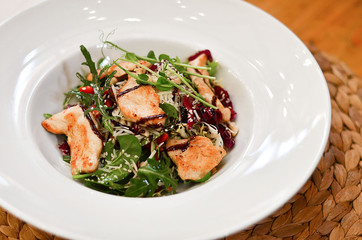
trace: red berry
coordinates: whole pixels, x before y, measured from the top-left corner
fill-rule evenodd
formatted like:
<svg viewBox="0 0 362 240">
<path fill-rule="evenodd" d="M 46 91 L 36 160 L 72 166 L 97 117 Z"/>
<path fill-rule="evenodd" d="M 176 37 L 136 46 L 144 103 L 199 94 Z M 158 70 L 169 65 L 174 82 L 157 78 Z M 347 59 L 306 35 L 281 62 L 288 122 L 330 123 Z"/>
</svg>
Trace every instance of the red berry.
<svg viewBox="0 0 362 240">
<path fill-rule="evenodd" d="M 169 139 L 169 135 L 166 133 L 164 133 L 156 139 L 156 143 L 159 145 L 164 142 L 168 140 Z"/>
<path fill-rule="evenodd" d="M 80 87 L 79 90 L 81 92 L 89 94 L 94 94 L 94 89 L 90 86 L 83 86 L 85 87 Z"/>
</svg>

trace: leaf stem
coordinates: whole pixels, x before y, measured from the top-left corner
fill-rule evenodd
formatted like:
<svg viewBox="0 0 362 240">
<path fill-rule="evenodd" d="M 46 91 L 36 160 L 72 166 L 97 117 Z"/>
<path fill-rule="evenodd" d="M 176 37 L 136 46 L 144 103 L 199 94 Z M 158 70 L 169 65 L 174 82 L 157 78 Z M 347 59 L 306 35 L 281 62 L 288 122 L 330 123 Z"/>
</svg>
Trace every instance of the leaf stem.
<svg viewBox="0 0 362 240">
<path fill-rule="evenodd" d="M 167 78 L 165 78 L 170 84 L 196 99 L 205 105 L 214 109 L 218 109 L 217 107 L 205 101 L 201 95 L 193 88 L 190 85 L 182 76 L 169 67 L 168 66 L 166 67 L 172 74 L 173 72 L 176 76 L 180 78 L 182 82 L 192 90 L 195 94 L 192 93 L 188 91 L 179 85 Z M 126 73 L 137 80 L 138 81 L 144 84 L 146 84 L 156 86 L 157 84 L 152 82 L 146 81 L 141 79 L 136 75 L 132 73 L 118 64 L 115 60 L 114 63 Z M 176 63 L 172 63 L 174 64 L 182 66 L 191 67 L 201 69 L 210 69 L 207 67 L 200 67 L 187 64 Z M 129 52 L 108 41 L 104 42 L 107 43 L 126 53 L 130 53 Z M 147 58 L 136 55 L 137 58 L 149 61 L 150 60 L 153 62 L 158 62 L 154 60 L 156 59 Z M 159 77 L 161 77 L 157 74 L 150 69 L 149 69 L 152 73 Z M 140 64 L 139 66 L 146 68 L 148 68 L 147 67 Z M 118 60 L 122 60 L 124 59 L 120 59 Z"/>
<path fill-rule="evenodd" d="M 118 49 L 126 53 L 130 53 L 130 52 L 124 49 L 113 43 L 109 41 L 107 41 L 103 42 L 109 44 Z"/>
<path fill-rule="evenodd" d="M 208 79 L 215 80 L 216 78 L 212 76 L 197 74 L 198 73 L 193 73 L 186 71 L 181 72 L 184 73 L 195 76 Z"/>
<path fill-rule="evenodd" d="M 179 78 L 180 78 L 181 81 L 195 93 L 195 95 L 199 96 L 200 94 L 191 86 L 187 80 L 184 79 L 186 78 L 182 76 L 175 71 L 171 68 L 168 66 L 165 68 L 168 70 Z"/>
<path fill-rule="evenodd" d="M 208 67 L 198 66 L 182 63 L 178 63 L 176 62 L 172 64 L 176 65 L 186 67 L 197 69 L 207 70 L 211 70 L 211 67 Z"/>
<path fill-rule="evenodd" d="M 155 76 L 160 77 L 161 77 L 160 75 L 152 70 L 146 66 L 139 63 L 135 61 L 132 61 L 124 59 L 119 58 L 118 60 L 126 61 L 131 62 L 142 68 L 143 68 L 148 71 L 155 75 Z"/>
<path fill-rule="evenodd" d="M 171 84 L 177 88 L 184 92 L 190 96 L 204 104 L 206 106 L 210 107 L 214 109 L 218 109 L 218 107 L 214 106 L 211 104 L 207 102 L 202 98 L 198 96 L 197 96 L 183 88 L 178 84 L 177 84 L 173 82 L 167 78 L 166 78 L 170 83 Z"/>
<path fill-rule="evenodd" d="M 137 80 L 138 81 L 144 84 L 153 85 L 155 86 L 156 85 L 155 83 L 143 80 L 141 78 L 127 70 L 127 69 L 124 68 L 116 62 L 113 63 L 115 64 L 120 68 L 126 73 Z"/>
</svg>

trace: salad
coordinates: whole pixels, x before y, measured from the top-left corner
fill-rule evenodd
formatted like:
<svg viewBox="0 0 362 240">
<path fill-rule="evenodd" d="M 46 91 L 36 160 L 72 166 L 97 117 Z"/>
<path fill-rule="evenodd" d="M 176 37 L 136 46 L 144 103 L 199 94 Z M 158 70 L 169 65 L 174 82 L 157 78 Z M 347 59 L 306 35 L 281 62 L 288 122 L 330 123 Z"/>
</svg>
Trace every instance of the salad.
<svg viewBox="0 0 362 240">
<path fill-rule="evenodd" d="M 81 63 L 89 68 L 89 72 L 85 74 L 76 73 L 81 83 L 66 93 L 62 112 L 54 114 L 44 114 L 45 118 L 41 125 L 49 132 L 60 135 L 62 140 L 59 145 L 64 160 L 69 164 L 73 179 L 81 182 L 88 187 L 110 194 L 132 197 L 149 197 L 174 194 L 181 183 L 194 184 L 207 181 L 217 170 L 218 165 L 235 144 L 234 138 L 239 130 L 233 121 L 236 116 L 229 94 L 219 83 L 215 76 L 218 64 L 213 59 L 209 50 L 200 51 L 183 62 L 178 58 L 162 54 L 157 57 L 151 50 L 145 58 L 124 49 L 111 42 L 105 41 L 106 46 L 120 52 L 120 57 L 112 61 L 104 55 L 96 64 L 83 44 L 80 48 L 86 62 Z"/>
</svg>

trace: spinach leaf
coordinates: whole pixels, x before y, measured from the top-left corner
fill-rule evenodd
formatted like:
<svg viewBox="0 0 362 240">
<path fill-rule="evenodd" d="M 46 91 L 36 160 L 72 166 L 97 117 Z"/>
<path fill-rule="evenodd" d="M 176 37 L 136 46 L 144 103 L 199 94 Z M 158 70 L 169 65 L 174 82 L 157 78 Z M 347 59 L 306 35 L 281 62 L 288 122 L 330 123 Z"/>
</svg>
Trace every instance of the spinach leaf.
<svg viewBox="0 0 362 240">
<path fill-rule="evenodd" d="M 91 185 L 94 186 L 96 185 L 120 190 L 125 188 L 123 182 L 121 185 L 122 180 L 126 179 L 127 177 L 131 175 L 136 167 L 136 164 L 141 155 L 141 147 L 140 143 L 136 137 L 132 135 L 126 135 L 122 136 L 119 136 L 115 139 L 119 142 L 120 148 L 115 154 L 112 159 L 114 143 L 110 141 L 106 143 L 103 152 L 107 152 L 106 158 L 107 162 L 105 166 L 99 169 L 93 173 L 87 174 L 74 175 L 73 178 L 76 179 L 83 179 Z"/>
<path fill-rule="evenodd" d="M 219 65 L 218 63 L 214 61 L 212 62 L 208 61 L 207 66 L 211 68 L 209 71 L 208 70 L 210 76 L 215 76 L 217 71 L 218 65 Z"/>
<path fill-rule="evenodd" d="M 53 116 L 51 115 L 53 114 L 45 113 L 44 113 L 43 116 L 46 120 L 47 119 Z"/>
<path fill-rule="evenodd" d="M 159 107 L 165 112 L 167 116 L 166 123 L 165 125 L 167 126 L 171 125 L 176 122 L 176 121 L 178 117 L 178 112 L 174 106 L 170 104 L 166 103 L 163 103 L 159 104 Z"/>
<path fill-rule="evenodd" d="M 141 196 L 146 197 L 153 196 L 159 192 L 156 191 L 163 191 L 161 190 L 171 191 L 175 194 L 178 184 L 178 180 L 173 167 L 170 159 L 165 152 L 162 152 L 160 161 L 157 161 L 153 158 L 149 158 L 146 166 L 139 168 L 138 172 L 136 177 L 130 181 L 131 185 L 125 192 L 125 196 L 134 197 L 139 197 Z M 163 187 L 160 189 L 159 181 L 161 182 Z"/>
</svg>

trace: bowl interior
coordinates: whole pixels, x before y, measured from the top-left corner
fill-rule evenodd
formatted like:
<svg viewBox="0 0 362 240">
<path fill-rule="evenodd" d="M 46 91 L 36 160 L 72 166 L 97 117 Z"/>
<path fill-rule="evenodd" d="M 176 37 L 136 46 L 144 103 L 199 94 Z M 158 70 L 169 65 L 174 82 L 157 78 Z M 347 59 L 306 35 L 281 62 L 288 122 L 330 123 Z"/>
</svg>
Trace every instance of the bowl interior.
<svg viewBox="0 0 362 240">
<path fill-rule="evenodd" d="M 29 109 L 28 113 L 29 125 L 32 135 L 34 141 L 44 157 L 44 159 L 66 178 L 71 178 L 70 169 L 69 165 L 62 160 L 61 153 L 58 146 L 60 140 L 53 134 L 49 133 L 42 128 L 40 124 L 44 118 L 42 114 L 47 113 L 53 114 L 62 111 L 62 105 L 64 98 L 64 94 L 74 87 L 81 83 L 76 76 L 77 71 L 84 75 L 90 71 L 80 63 L 84 62 L 84 58 L 78 49 L 74 49 L 74 53 L 47 70 L 39 80 L 29 97 Z M 235 165 L 240 163 L 240 156 L 244 154 L 251 140 L 253 125 L 253 109 L 251 97 L 242 81 L 236 77 L 235 72 L 231 69 L 220 59 L 220 65 L 218 71 L 217 78 L 222 81 L 223 86 L 229 91 L 236 110 L 239 114 L 237 118 L 237 124 L 241 131 L 236 140 L 235 148 L 229 152 L 220 165 L 219 170 L 209 181 L 216 178 Z M 185 59 L 201 49 L 196 46 L 185 45 L 179 42 L 154 39 L 129 39 L 115 41 L 117 45 L 123 48 L 142 56 L 146 56 L 149 50 L 154 50 L 156 54 L 165 53 L 173 57 L 177 56 L 181 59 Z M 102 53 L 102 43 L 97 46 L 92 46 L 88 47 L 94 62 L 96 62 L 103 57 Z M 114 48 L 104 48 L 103 53 L 113 61 L 124 54 L 124 53 Z M 181 192 L 188 188 L 181 186 L 178 192 Z"/>
</svg>

